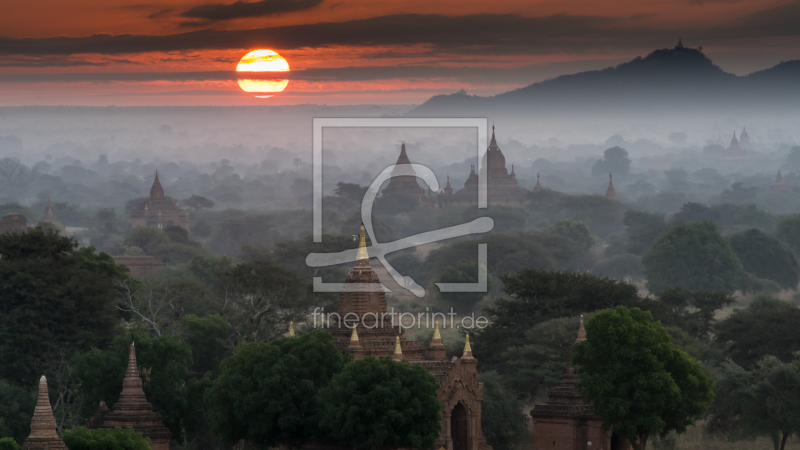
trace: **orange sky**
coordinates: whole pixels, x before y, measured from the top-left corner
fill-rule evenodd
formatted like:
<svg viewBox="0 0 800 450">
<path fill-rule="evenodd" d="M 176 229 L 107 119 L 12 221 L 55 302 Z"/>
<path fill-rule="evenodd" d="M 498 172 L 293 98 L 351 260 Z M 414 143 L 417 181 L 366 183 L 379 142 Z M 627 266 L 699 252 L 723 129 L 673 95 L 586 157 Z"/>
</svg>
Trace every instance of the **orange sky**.
<svg viewBox="0 0 800 450">
<path fill-rule="evenodd" d="M 740 75 L 772 66 L 782 60 L 800 59 L 800 1 L 753 0 L 613 1 L 476 1 L 272 0 L 250 1 L 210 0 L 115 1 L 101 0 L 30 0 L 4 4 L 0 22 L 0 105 L 49 104 L 122 105 L 197 105 L 325 103 L 418 103 L 438 93 L 450 93 L 462 88 L 473 94 L 491 95 L 565 73 L 602 68 L 672 45 L 681 36 L 687 46 L 703 46 L 705 53 L 724 69 Z M 257 47 L 276 49 L 290 62 L 293 77 L 285 93 L 270 99 L 255 99 L 238 88 L 233 71 L 240 57 Z"/>
</svg>

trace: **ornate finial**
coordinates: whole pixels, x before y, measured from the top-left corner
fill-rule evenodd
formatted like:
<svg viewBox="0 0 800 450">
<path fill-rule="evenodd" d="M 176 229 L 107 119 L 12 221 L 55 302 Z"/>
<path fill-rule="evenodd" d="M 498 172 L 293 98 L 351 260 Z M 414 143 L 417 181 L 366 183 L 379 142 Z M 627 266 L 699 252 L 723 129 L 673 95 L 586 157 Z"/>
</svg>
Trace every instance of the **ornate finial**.
<svg viewBox="0 0 800 450">
<path fill-rule="evenodd" d="M 468 352 L 471 353 L 471 347 L 468 333 L 465 338 L 465 343 L 464 352 L 465 356 Z"/>
<path fill-rule="evenodd" d="M 400 341 L 400 336 L 396 336 L 396 339 L 394 353 L 395 356 L 400 356 L 402 355 L 402 351 Z"/>
<path fill-rule="evenodd" d="M 295 333 L 293 323 L 294 322 L 290 321 L 288 335 L 290 337 L 295 337 Z"/>
<path fill-rule="evenodd" d="M 437 320 L 435 323 L 435 327 L 433 336 L 433 340 L 441 340 L 441 337 L 439 329 L 439 324 Z"/>
<path fill-rule="evenodd" d="M 577 337 L 575 342 L 587 341 L 586 335 L 586 332 L 584 326 L 584 317 L 582 314 L 580 317 L 580 321 L 578 333 Z"/>
<path fill-rule="evenodd" d="M 354 327 L 352 332 L 351 335 L 350 341 L 353 342 L 358 342 L 359 340 L 359 338 L 357 332 L 357 327 Z"/>
<path fill-rule="evenodd" d="M 368 260 L 369 256 L 366 247 L 365 233 L 365 229 L 362 224 L 360 228 L 359 239 L 359 246 L 357 254 L 356 260 Z"/>
</svg>

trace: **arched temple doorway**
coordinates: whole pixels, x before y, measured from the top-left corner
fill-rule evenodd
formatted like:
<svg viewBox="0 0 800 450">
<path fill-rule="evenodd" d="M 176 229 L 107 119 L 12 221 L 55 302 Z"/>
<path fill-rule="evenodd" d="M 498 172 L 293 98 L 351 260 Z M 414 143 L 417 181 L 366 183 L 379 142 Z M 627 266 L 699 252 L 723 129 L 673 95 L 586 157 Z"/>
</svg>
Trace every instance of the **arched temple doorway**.
<svg viewBox="0 0 800 450">
<path fill-rule="evenodd" d="M 462 404 L 458 403 L 453 409 L 451 413 L 451 436 L 453 444 L 453 450 L 468 450 L 469 426 L 469 418 L 466 410 Z"/>
</svg>

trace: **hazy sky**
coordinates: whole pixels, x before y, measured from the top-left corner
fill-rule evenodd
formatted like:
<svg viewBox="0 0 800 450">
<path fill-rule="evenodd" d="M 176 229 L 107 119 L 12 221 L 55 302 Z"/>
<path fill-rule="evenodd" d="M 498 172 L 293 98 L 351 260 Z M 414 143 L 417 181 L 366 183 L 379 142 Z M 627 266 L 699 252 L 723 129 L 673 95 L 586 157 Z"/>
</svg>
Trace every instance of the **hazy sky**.
<svg viewBox="0 0 800 450">
<path fill-rule="evenodd" d="M 800 1 L 742 0 L 585 0 L 481 1 L 269 0 L 255 1 L 149 0 L 29 0 L 4 2 L 0 19 L 0 105 L 202 105 L 419 103 L 436 94 L 453 92 L 463 87 L 470 94 L 494 94 L 562 74 L 607 67 L 660 48 L 673 47 L 680 36 L 688 47 L 699 47 L 724 70 L 742 75 L 771 66 L 783 60 L 800 59 Z M 238 89 L 234 68 L 244 53 L 257 48 L 271 48 L 286 57 L 293 72 L 286 92 L 268 99 L 258 99 Z"/>
</svg>

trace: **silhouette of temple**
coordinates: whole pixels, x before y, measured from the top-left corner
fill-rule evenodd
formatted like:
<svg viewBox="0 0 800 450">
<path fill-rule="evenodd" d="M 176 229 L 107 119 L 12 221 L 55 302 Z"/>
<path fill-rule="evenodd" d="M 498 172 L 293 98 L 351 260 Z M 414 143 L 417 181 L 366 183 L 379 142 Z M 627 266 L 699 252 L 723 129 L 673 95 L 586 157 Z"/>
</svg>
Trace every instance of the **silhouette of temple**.
<svg viewBox="0 0 800 450">
<path fill-rule="evenodd" d="M 522 205 L 526 203 L 529 190 L 519 187 L 513 164 L 509 173 L 507 169 L 505 157 L 497 144 L 494 125 L 492 127 L 492 135 L 490 144 L 482 158 L 481 173 L 486 175 L 488 205 Z M 475 167 L 471 166 L 471 171 L 463 188 L 453 194 L 442 193 L 438 197 L 440 206 L 459 205 L 476 205 L 478 201 L 478 191 L 479 175 L 475 171 Z"/>
<path fill-rule="evenodd" d="M 348 326 L 343 326 L 337 321 L 331 322 L 329 331 L 333 334 L 335 347 L 342 352 L 350 353 L 356 360 L 367 356 L 380 357 L 387 356 L 399 361 L 403 360 L 410 364 L 419 364 L 435 376 L 439 384 L 438 399 L 444 406 L 441 431 L 436 443 L 436 449 L 457 450 L 483 450 L 486 444 L 481 427 L 481 406 L 484 388 L 477 371 L 477 362 L 472 355 L 468 335 L 462 357 L 447 361 L 437 321 L 432 342 L 427 348 L 427 359 L 424 355 L 425 348 L 420 341 L 406 339 L 404 328 L 394 324 L 387 310 L 386 294 L 382 290 L 373 292 L 365 289 L 353 289 L 353 292 L 341 292 L 339 300 L 339 318 L 347 320 Z M 356 263 L 345 279 L 346 286 L 370 284 L 380 286 L 379 278 L 370 265 L 366 245 L 364 229 L 362 225 Z"/>
<path fill-rule="evenodd" d="M 9 213 L 0 218 L 0 234 L 11 233 L 11 232 L 22 233 L 27 231 L 27 219 L 24 215 L 15 213 Z"/>
<path fill-rule="evenodd" d="M 389 181 L 387 187 L 382 190 L 382 195 L 399 194 L 404 194 L 412 196 L 420 200 L 426 196 L 426 191 L 418 184 L 416 176 L 412 168 L 411 175 L 402 175 L 393 176 Z M 401 146 L 400 154 L 395 165 L 411 164 L 405 148 L 404 142 Z M 393 175 L 396 175 L 401 170 L 396 167 L 393 171 Z"/>
<path fill-rule="evenodd" d="M 534 450 L 628 450 L 630 446 L 627 441 L 610 432 L 603 429 L 601 419 L 593 414 L 591 406 L 576 389 L 579 380 L 574 366 L 570 364 L 559 385 L 548 390 L 548 400 L 546 404 L 535 405 L 530 414 L 533 420 Z M 586 335 L 582 315 L 576 342 L 586 341 Z"/>
<path fill-rule="evenodd" d="M 24 442 L 22 446 L 22 450 L 67 450 L 66 446 L 56 431 L 57 426 L 49 399 L 48 387 L 46 377 L 43 375 L 40 379 L 38 387 L 38 395 L 36 404 L 30 427 L 31 432 L 29 436 Z"/>
<path fill-rule="evenodd" d="M 747 155 L 746 151 L 742 148 L 739 141 L 736 136 L 736 132 L 734 130 L 733 136 L 727 149 L 723 153 L 723 160 L 736 160 L 747 159 Z"/>
<path fill-rule="evenodd" d="M 609 182 L 606 193 L 605 192 L 605 197 L 612 200 L 616 200 L 617 198 L 615 188 L 614 190 L 612 175 L 613 174 L 609 173 Z"/>
<path fill-rule="evenodd" d="M 776 177 L 775 183 L 770 187 L 770 191 L 775 192 L 792 192 L 793 190 L 792 186 L 784 184 L 782 176 L 780 170 L 779 170 Z"/>
<path fill-rule="evenodd" d="M 56 225 L 61 225 L 60 221 L 57 218 L 53 206 L 52 206 L 50 198 L 48 197 L 45 207 L 44 213 L 42 217 L 39 221 L 39 223 L 45 222 L 49 222 Z"/>
<path fill-rule="evenodd" d="M 751 143 L 750 140 L 749 135 L 746 130 L 746 126 L 744 126 L 739 138 L 739 144 L 740 146 L 744 151 L 752 149 Z"/>
<path fill-rule="evenodd" d="M 110 411 L 106 406 L 105 402 L 101 402 L 93 417 L 85 423 L 86 428 L 103 429 L 112 429 L 116 427 L 124 428 L 130 427 L 135 431 L 150 439 L 150 446 L 152 450 L 169 450 L 169 445 L 172 435 L 170 431 L 163 424 L 161 415 L 153 410 L 151 405 L 147 400 L 143 391 L 143 383 L 138 369 L 135 351 L 135 345 L 131 344 L 129 351 L 129 359 L 122 390 L 118 400 Z"/>
<path fill-rule="evenodd" d="M 156 171 L 155 179 L 150 191 L 150 195 L 148 199 L 141 202 L 131 211 L 131 228 L 143 226 L 161 228 L 171 224 L 179 225 L 188 229 L 190 224 L 189 213 L 183 211 L 181 206 L 171 199 L 167 198 Z"/>
</svg>

